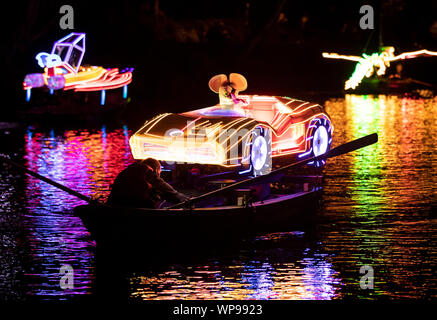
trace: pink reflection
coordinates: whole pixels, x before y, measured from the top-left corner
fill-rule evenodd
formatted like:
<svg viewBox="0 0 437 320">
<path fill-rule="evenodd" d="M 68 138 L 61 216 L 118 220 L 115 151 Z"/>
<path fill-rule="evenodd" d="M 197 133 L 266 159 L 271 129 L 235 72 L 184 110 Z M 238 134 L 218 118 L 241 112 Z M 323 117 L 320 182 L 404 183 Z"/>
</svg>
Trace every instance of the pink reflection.
<svg viewBox="0 0 437 320">
<path fill-rule="evenodd" d="M 60 135 L 37 133 L 28 132 L 25 137 L 25 144 L 27 165 L 29 169 L 54 180 L 88 196 L 103 198 L 107 196 L 110 185 L 120 171 L 133 162 L 127 138 L 128 132 L 126 128 L 112 131 L 107 133 L 104 127 L 100 131 L 92 132 L 87 130 L 79 131 L 69 130 Z M 28 184 L 31 190 L 31 195 L 27 198 L 31 205 L 60 206 L 59 210 L 71 208 L 71 205 L 76 205 L 83 202 L 33 177 L 28 177 Z"/>
<path fill-rule="evenodd" d="M 71 214 L 71 208 L 84 202 L 48 184 L 30 176 L 26 176 L 25 192 L 28 211 L 26 222 L 29 232 L 27 236 L 31 255 L 35 262 L 35 269 L 25 275 L 29 288 L 28 294 L 42 296 L 47 299 L 79 294 L 89 294 L 94 280 L 94 242 L 90 239 L 89 234 L 79 218 Z M 102 130 L 94 131 L 85 130 L 77 131 L 70 130 L 55 134 L 54 132 L 27 132 L 25 139 L 26 166 L 31 170 L 50 178 L 89 197 L 106 198 L 110 185 L 117 174 L 133 161 L 126 136 L 130 134 L 126 128 L 108 132 L 103 126 Z M 74 268 L 74 289 L 64 290 L 59 287 L 60 267 L 66 263 Z"/>
</svg>

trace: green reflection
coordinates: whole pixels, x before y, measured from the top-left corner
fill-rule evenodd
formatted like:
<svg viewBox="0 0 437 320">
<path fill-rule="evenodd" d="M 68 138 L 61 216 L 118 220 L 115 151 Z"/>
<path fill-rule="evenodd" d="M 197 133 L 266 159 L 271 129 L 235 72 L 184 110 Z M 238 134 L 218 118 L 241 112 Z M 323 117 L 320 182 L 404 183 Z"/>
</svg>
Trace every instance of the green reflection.
<svg viewBox="0 0 437 320">
<path fill-rule="evenodd" d="M 381 208 L 385 203 L 384 193 L 381 189 L 383 182 L 381 171 L 381 160 L 384 156 L 381 150 L 381 145 L 378 143 L 371 146 L 364 148 L 358 150 L 352 154 L 352 178 L 354 185 L 352 191 L 353 198 L 358 204 L 356 214 L 374 215 L 382 212 Z M 352 139 L 356 139 L 365 135 L 376 132 L 381 136 L 380 127 L 381 119 L 384 115 L 385 103 L 384 98 L 373 98 L 366 95 L 362 96 L 350 95 L 346 96 L 346 107 L 351 115 L 350 124 L 350 131 L 352 135 Z"/>
<path fill-rule="evenodd" d="M 384 261 L 379 258 L 377 253 L 381 248 L 379 244 L 385 242 L 384 235 L 376 233 L 371 227 L 383 212 L 383 208 L 386 204 L 385 192 L 383 191 L 384 179 L 381 173 L 381 160 L 384 156 L 381 150 L 381 145 L 378 143 L 371 146 L 360 149 L 352 154 L 351 189 L 352 200 L 357 204 L 353 214 L 355 219 L 366 221 L 367 223 L 358 224 L 354 231 L 361 243 L 357 255 L 357 270 L 363 265 L 375 266 L 375 264 L 384 265 Z M 349 129 L 353 140 L 365 135 L 376 132 L 381 136 L 381 122 L 385 114 L 385 101 L 384 97 L 373 97 L 366 95 L 362 96 L 348 95 L 346 98 L 346 106 L 351 116 L 349 125 Z M 374 290 L 358 291 L 356 296 L 360 298 L 365 298 L 370 295 L 382 295 L 384 292 L 377 281 L 374 286 Z M 381 239 L 370 247 L 365 243 L 373 243 L 377 237 Z"/>
</svg>

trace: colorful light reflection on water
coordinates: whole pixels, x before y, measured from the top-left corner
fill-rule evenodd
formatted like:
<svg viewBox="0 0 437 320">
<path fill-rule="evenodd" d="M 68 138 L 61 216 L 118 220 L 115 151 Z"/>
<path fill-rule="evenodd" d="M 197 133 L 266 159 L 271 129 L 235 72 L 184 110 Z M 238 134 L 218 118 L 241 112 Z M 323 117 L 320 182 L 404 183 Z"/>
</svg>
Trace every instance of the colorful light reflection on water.
<svg viewBox="0 0 437 320">
<path fill-rule="evenodd" d="M 356 296 L 366 298 L 376 295 L 383 295 L 397 297 L 428 297 L 436 289 L 435 276 L 432 271 L 435 266 L 437 253 L 435 244 L 432 239 L 436 237 L 436 222 L 431 213 L 431 204 L 436 202 L 436 179 L 437 159 L 434 141 L 437 126 L 437 99 L 422 100 L 392 96 L 363 96 L 347 95 L 345 99 L 335 99 L 327 101 L 326 105 L 338 130 L 335 137 L 338 144 L 371 132 L 378 132 L 379 136 L 378 144 L 332 160 L 325 181 L 326 203 L 323 215 L 336 223 L 328 228 L 325 224 L 320 227 L 325 249 L 329 252 L 342 252 L 342 255 L 335 255 L 332 261 L 343 276 L 343 295 Z M 356 270 L 362 265 L 372 265 L 376 273 L 375 290 L 370 294 L 359 289 L 356 284 Z"/>
<path fill-rule="evenodd" d="M 226 257 L 205 261 L 201 264 L 179 265 L 172 266 L 170 270 L 150 275 L 150 272 L 143 274 L 133 273 L 131 279 L 131 298 L 136 299 L 182 299 L 186 300 L 205 299 L 235 300 L 252 299 L 262 300 L 277 299 L 297 299 L 301 300 L 318 299 L 333 299 L 337 294 L 337 288 L 340 283 L 337 272 L 332 269 L 332 265 L 326 261 L 326 255 L 312 252 L 311 249 L 303 247 L 296 241 L 295 236 L 287 233 L 286 243 L 298 246 L 292 249 L 286 248 L 272 248 L 267 251 L 261 249 L 263 241 L 271 242 L 274 234 L 269 235 L 262 240 L 256 238 L 252 245 L 259 246 L 256 257 L 239 253 L 237 258 L 230 260 Z M 287 257 L 285 262 L 283 256 Z"/>
<path fill-rule="evenodd" d="M 436 202 L 437 159 L 434 141 L 437 127 L 437 98 L 424 100 L 389 96 L 357 96 L 349 95 L 341 99 L 328 99 L 325 104 L 336 126 L 334 134 L 334 146 L 373 132 L 379 132 L 378 144 L 329 161 L 325 173 L 323 205 L 319 221 L 307 229 L 297 230 L 290 226 L 290 232 L 264 235 L 251 239 L 223 254 L 208 254 L 183 262 L 171 262 L 128 273 L 129 299 L 334 299 L 347 297 L 372 298 L 382 296 L 420 298 L 430 298 L 437 289 L 434 272 L 436 263 L 436 220 L 430 213 L 430 204 Z M 31 177 L 18 174 L 0 167 L 2 197 L 0 227 L 5 230 L 2 242 L 8 245 L 9 251 L 2 251 L 1 266 L 16 278 L 19 272 L 26 274 L 21 282 L 25 296 L 35 295 L 50 299 L 67 298 L 72 295 L 92 294 L 95 283 L 95 244 L 80 220 L 72 214 L 72 208 L 82 201 Z M 132 162 L 127 139 L 132 132 L 126 128 L 112 129 L 103 127 L 99 129 L 61 130 L 29 130 L 17 142 L 17 150 L 10 153 L 22 154 L 28 168 L 68 186 L 90 197 L 105 198 L 108 193 L 108 187 L 118 173 Z M 71 264 L 75 271 L 75 289 L 64 291 L 59 286 L 59 269 L 62 264 Z M 375 269 L 375 289 L 370 292 L 359 288 L 359 267 L 369 265 Z M 6 282 L 10 295 L 19 296 L 13 281 Z M 6 216 L 15 228 L 23 228 L 23 237 L 5 222 Z"/>
<path fill-rule="evenodd" d="M 25 276 L 25 281 L 31 284 L 28 293 L 34 295 L 48 296 L 86 294 L 91 292 L 95 262 L 94 251 L 95 243 L 90 239 L 88 231 L 83 227 L 81 220 L 71 213 L 71 208 L 84 202 L 48 184 L 30 176 L 25 176 L 27 187 L 25 191 L 27 212 L 26 217 L 30 250 L 34 267 Z M 105 198 L 110 184 L 118 173 L 133 161 L 130 153 L 128 141 L 129 131 L 125 128 L 108 133 L 103 126 L 100 130 L 65 131 L 55 134 L 53 130 L 46 132 L 34 132 L 29 129 L 25 136 L 25 157 L 29 169 L 54 180 L 93 198 Z M 60 288 L 60 267 L 65 264 L 72 265 L 74 272 L 74 289 L 64 290 Z"/>
</svg>

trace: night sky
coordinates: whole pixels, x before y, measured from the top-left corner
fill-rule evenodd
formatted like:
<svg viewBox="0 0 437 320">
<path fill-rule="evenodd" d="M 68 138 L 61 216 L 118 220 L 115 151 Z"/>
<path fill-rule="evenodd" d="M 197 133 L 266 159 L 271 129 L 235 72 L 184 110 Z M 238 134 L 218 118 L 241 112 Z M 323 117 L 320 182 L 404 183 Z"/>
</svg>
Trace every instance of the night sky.
<svg viewBox="0 0 437 320">
<path fill-rule="evenodd" d="M 353 70 L 354 64 L 344 61 L 328 61 L 320 56 L 322 51 L 359 55 L 363 52 L 371 53 L 378 50 L 381 35 L 382 44 L 395 46 L 397 53 L 424 48 L 437 51 L 437 1 L 411 1 L 407 0 L 379 1 L 249 1 L 182 1 L 151 0 L 114 3 L 93 1 L 69 2 L 74 10 L 74 30 L 62 30 L 59 25 L 60 17 L 59 8 L 66 3 L 57 1 L 35 1 L 10 3 L 10 9 L 3 11 L 15 18 L 2 21 L 7 31 L 4 36 L 5 47 L 1 52 L 8 78 L 3 87 L 8 93 L 9 103 L 16 106 L 22 103 L 24 94 L 20 85 L 26 73 L 41 71 L 34 58 L 39 51 L 50 51 L 53 42 L 71 32 L 87 32 L 87 49 L 83 63 L 108 67 L 135 67 L 131 94 L 136 101 L 144 101 L 153 106 L 166 105 L 177 96 L 181 111 L 192 105 L 213 103 L 215 98 L 207 88 L 207 82 L 210 77 L 219 73 L 239 72 L 245 75 L 249 83 L 248 93 L 258 93 L 303 96 L 309 91 L 330 91 L 341 90 L 344 81 Z M 433 83 L 437 69 L 437 64 L 431 57 L 408 62 L 404 67 L 407 74 L 413 74 L 415 78 Z M 363 4 L 371 4 L 375 11 L 375 30 L 362 30 L 359 26 L 360 15 L 359 10 Z M 173 102 L 171 108 L 179 109 Z"/>
</svg>

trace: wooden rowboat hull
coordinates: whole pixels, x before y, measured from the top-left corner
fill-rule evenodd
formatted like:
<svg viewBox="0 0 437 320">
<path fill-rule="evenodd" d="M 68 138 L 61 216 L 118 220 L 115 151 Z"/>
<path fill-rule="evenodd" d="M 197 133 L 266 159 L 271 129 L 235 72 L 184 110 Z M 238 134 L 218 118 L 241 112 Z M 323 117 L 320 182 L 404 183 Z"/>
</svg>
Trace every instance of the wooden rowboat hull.
<svg viewBox="0 0 437 320">
<path fill-rule="evenodd" d="M 76 207 L 74 211 L 82 220 L 84 224 L 98 244 L 110 243 L 111 245 L 124 243 L 137 244 L 142 244 L 159 241 L 160 245 L 170 244 L 174 245 L 175 239 L 180 240 L 192 239 L 196 241 L 208 239 L 226 239 L 243 236 L 252 233 L 280 231 L 288 231 L 294 223 L 306 220 L 316 211 L 320 198 L 321 188 L 315 188 L 309 191 L 280 196 L 261 202 L 257 202 L 248 207 L 238 206 L 227 206 L 208 208 L 180 209 L 152 209 L 117 207 L 104 205 L 85 205 Z"/>
</svg>

